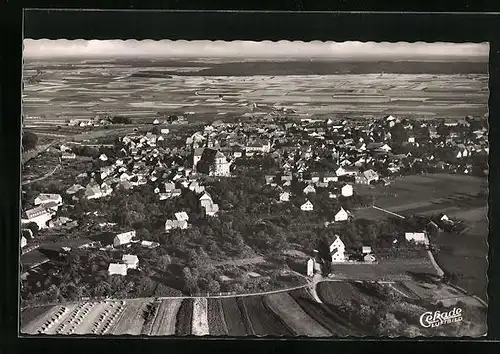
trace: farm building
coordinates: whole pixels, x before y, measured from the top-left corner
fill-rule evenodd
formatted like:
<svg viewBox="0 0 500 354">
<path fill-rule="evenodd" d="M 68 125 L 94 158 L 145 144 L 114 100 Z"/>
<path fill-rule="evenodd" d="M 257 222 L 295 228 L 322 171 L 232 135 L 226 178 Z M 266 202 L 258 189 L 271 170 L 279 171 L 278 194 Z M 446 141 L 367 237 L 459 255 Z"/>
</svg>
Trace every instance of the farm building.
<svg viewBox="0 0 500 354">
<path fill-rule="evenodd" d="M 114 263 L 110 263 L 108 269 L 108 274 L 111 275 L 120 275 L 125 276 L 127 273 L 127 266 L 126 264 Z"/>
<path fill-rule="evenodd" d="M 428 244 L 428 240 L 427 236 L 425 232 L 406 232 L 405 235 L 405 239 L 408 241 L 414 241 L 415 243 Z"/>
<path fill-rule="evenodd" d="M 349 197 L 353 195 L 353 186 L 348 184 L 346 184 L 341 188 L 341 192 L 342 196 L 347 197 Z"/>
<path fill-rule="evenodd" d="M 164 183 L 165 189 L 166 192 L 170 192 L 174 190 L 175 188 L 175 184 L 172 182 L 166 182 Z"/>
<path fill-rule="evenodd" d="M 127 269 L 137 269 L 137 268 L 139 261 L 138 257 L 135 255 L 126 254 L 122 256 L 122 260 L 125 265 L 126 263 Z"/>
<path fill-rule="evenodd" d="M 20 221 L 23 223 L 29 223 L 33 222 L 37 224 L 40 229 L 47 228 L 47 221 L 51 220 L 52 217 L 55 213 L 55 211 L 44 206 L 38 206 L 25 212 L 27 218 Z"/>
<path fill-rule="evenodd" d="M 35 197 L 34 205 L 38 206 L 39 205 L 45 205 L 52 202 L 58 205 L 62 205 L 63 201 L 61 195 L 57 194 L 45 194 L 41 193 L 36 199 Z"/>
<path fill-rule="evenodd" d="M 300 208 L 301 208 L 302 211 L 312 211 L 314 208 L 313 204 L 308 200 L 303 204 L 302 204 Z"/>
<path fill-rule="evenodd" d="M 336 239 L 334 240 L 330 246 L 329 250 L 332 262 L 344 262 L 346 261 L 345 252 L 345 245 L 342 241 L 338 235 L 336 235 Z"/>
<path fill-rule="evenodd" d="M 113 243 L 114 247 L 118 247 L 124 245 L 129 244 L 136 235 L 136 231 L 134 230 L 135 231 L 131 231 L 124 233 L 119 234 L 115 236 Z"/>
</svg>

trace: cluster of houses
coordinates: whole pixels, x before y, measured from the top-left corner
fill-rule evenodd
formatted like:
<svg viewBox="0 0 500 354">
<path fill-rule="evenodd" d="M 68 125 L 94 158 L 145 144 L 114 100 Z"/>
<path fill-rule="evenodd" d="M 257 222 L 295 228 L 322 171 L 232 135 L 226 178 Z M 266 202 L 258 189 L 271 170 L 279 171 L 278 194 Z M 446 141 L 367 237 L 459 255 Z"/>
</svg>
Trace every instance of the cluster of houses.
<svg viewBox="0 0 500 354">
<path fill-rule="evenodd" d="M 330 261 L 332 265 L 339 264 L 360 263 L 373 264 L 377 262 L 377 260 L 370 246 L 362 246 L 360 250 L 355 250 L 349 254 L 346 250 L 346 247 L 344 243 L 338 235 L 336 235 L 334 240 L 329 246 L 329 251 Z M 307 259 L 307 275 L 312 277 L 316 273 L 321 274 L 323 263 L 324 265 L 325 260 L 321 258 L 318 250 L 314 250 L 314 257 Z M 404 236 L 406 241 L 427 246 L 429 245 L 429 240 L 426 232 L 405 232 Z"/>
</svg>

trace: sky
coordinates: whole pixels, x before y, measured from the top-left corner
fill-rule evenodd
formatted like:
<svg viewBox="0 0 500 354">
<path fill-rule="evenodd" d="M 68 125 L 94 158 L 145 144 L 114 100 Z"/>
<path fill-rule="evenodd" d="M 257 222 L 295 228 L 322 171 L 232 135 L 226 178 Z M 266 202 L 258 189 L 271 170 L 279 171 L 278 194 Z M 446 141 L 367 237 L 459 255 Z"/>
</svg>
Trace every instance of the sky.
<svg viewBox="0 0 500 354">
<path fill-rule="evenodd" d="M 158 41 L 146 40 L 142 41 L 130 40 L 40 40 L 24 39 L 24 55 L 25 59 L 61 58 L 110 59 L 117 58 L 223 58 L 268 59 L 344 59 L 433 60 L 468 60 L 487 61 L 489 54 L 489 43 L 429 43 L 417 42 L 413 43 L 401 42 L 392 43 L 386 42 L 328 42 L 314 41 L 310 42 L 290 41 L 280 41 L 276 42 L 266 41 L 257 42 L 249 41 L 174 41 L 166 40 Z"/>
</svg>

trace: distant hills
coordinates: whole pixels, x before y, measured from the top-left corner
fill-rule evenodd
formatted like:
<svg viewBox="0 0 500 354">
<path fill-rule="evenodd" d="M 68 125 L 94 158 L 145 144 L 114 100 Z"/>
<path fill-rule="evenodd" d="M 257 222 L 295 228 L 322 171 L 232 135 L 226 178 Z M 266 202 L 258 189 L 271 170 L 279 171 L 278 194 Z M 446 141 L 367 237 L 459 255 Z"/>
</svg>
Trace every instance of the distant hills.
<svg viewBox="0 0 500 354">
<path fill-rule="evenodd" d="M 38 62 L 34 63 L 26 62 L 24 67 L 34 67 L 47 70 L 69 70 L 88 66 L 95 67 L 101 65 L 108 67 L 115 65 L 120 66 L 125 66 L 139 69 L 134 75 L 141 77 L 165 77 L 169 75 L 186 76 L 241 76 L 264 75 L 274 76 L 287 75 L 322 75 L 345 74 L 374 74 L 378 73 L 395 74 L 488 74 L 488 62 L 458 61 L 345 61 L 307 61 L 301 60 L 273 61 L 269 60 L 255 61 L 208 62 L 191 60 L 178 60 L 122 59 L 124 60 L 81 62 Z M 200 70 L 188 71 L 181 71 L 173 69 L 180 67 L 200 67 Z M 156 70 L 147 70 L 154 67 Z M 157 70 L 163 68 L 166 70 Z"/>
</svg>

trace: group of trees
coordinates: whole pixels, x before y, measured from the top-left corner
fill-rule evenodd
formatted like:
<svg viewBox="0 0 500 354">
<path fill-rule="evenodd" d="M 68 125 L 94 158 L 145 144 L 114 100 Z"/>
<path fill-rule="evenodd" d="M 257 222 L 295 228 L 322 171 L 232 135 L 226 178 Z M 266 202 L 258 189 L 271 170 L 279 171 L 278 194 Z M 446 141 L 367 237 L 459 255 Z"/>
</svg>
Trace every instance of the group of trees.
<svg viewBox="0 0 500 354">
<path fill-rule="evenodd" d="M 27 131 L 24 131 L 22 135 L 22 145 L 24 150 L 27 151 L 35 149 L 38 141 L 38 137 L 35 133 Z"/>
</svg>

